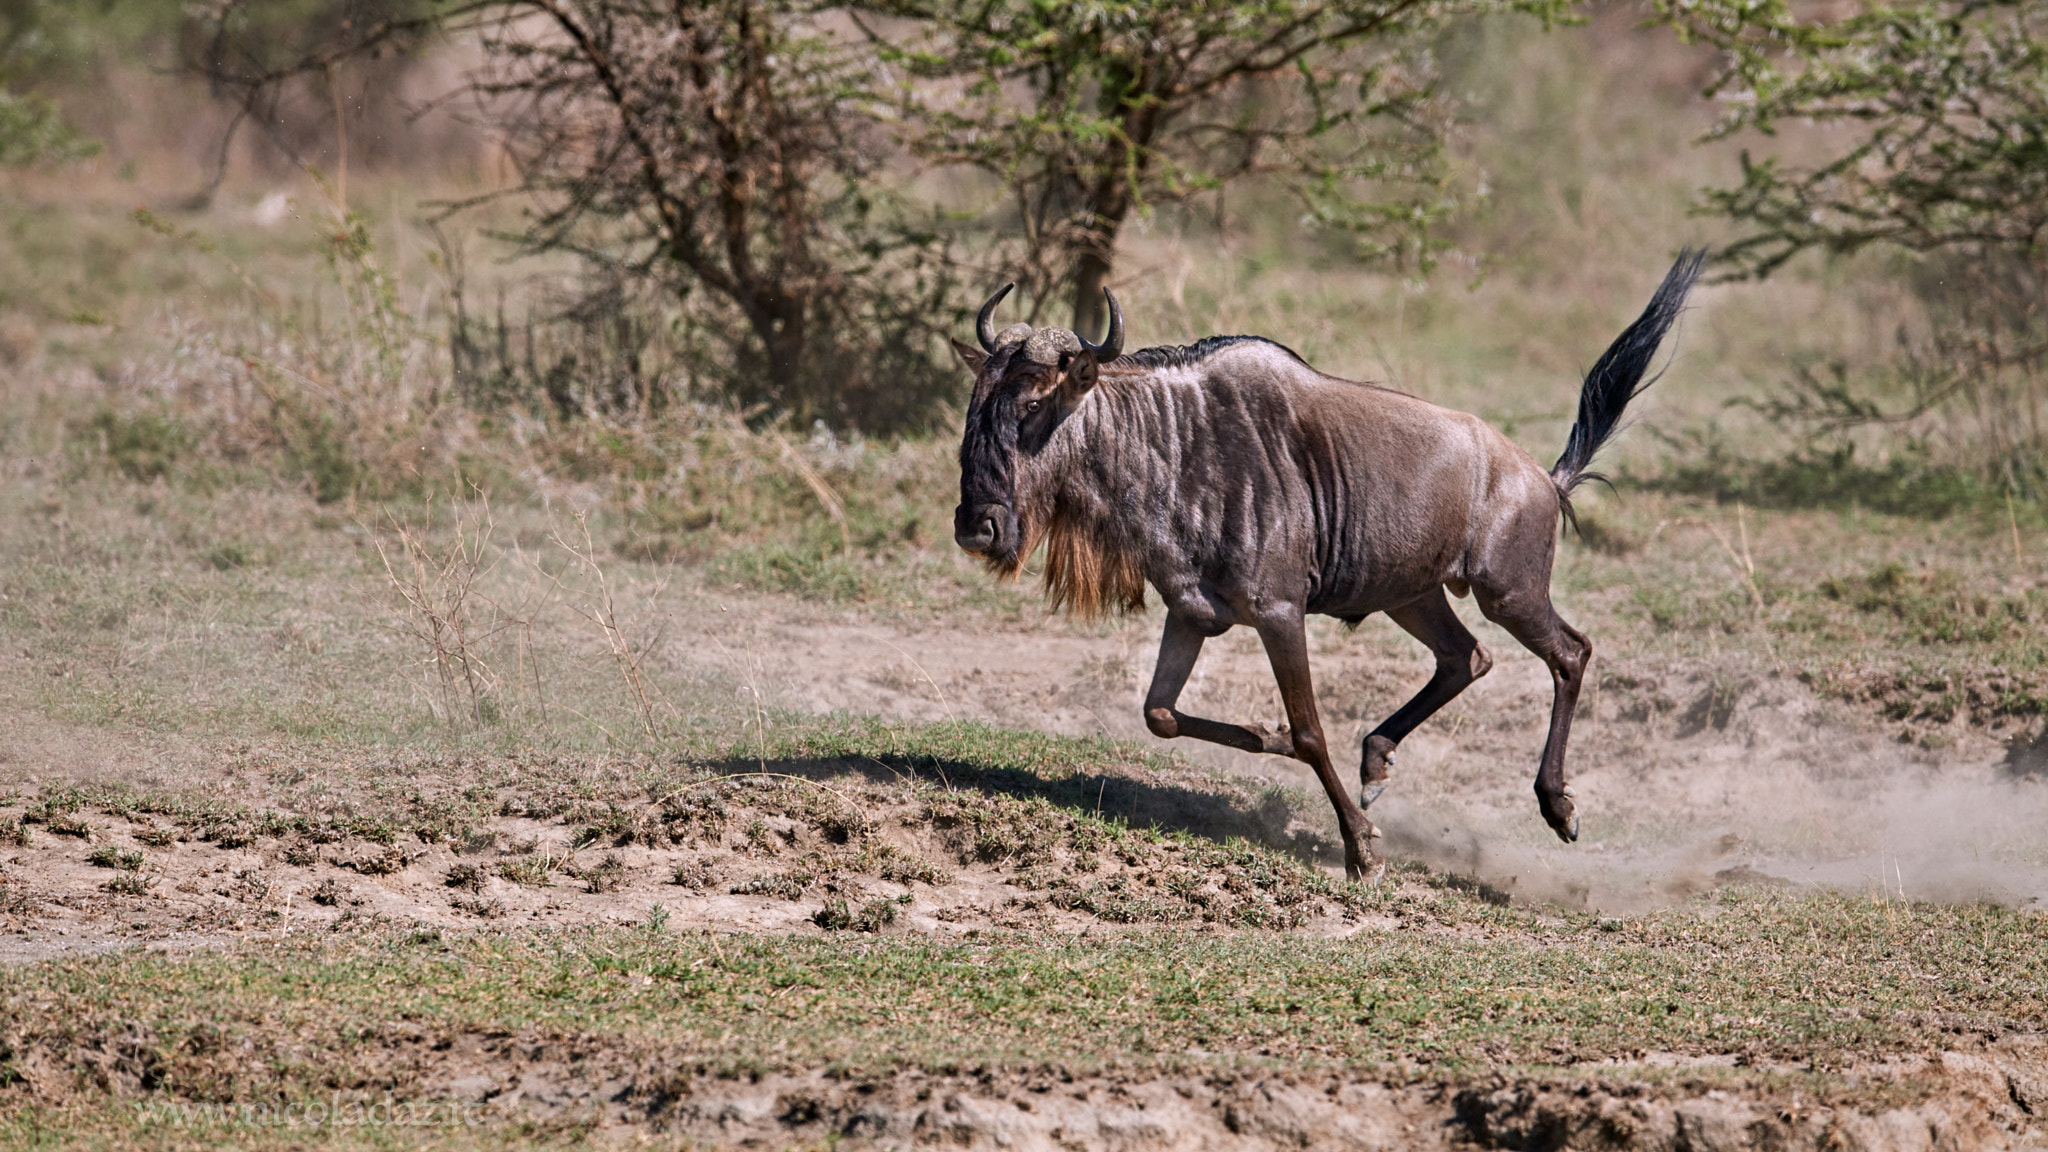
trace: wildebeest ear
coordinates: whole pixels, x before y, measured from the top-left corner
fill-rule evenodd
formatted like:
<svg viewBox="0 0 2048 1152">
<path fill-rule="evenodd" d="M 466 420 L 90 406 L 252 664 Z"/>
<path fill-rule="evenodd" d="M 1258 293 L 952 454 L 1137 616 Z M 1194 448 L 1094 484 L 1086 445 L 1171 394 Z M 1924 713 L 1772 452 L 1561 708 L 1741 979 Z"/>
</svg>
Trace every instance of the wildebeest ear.
<svg viewBox="0 0 2048 1152">
<path fill-rule="evenodd" d="M 1064 376 L 1062 388 L 1070 402 L 1079 399 L 1095 386 L 1098 376 L 1098 366 L 1095 357 L 1086 350 L 1061 357 Z"/>
<path fill-rule="evenodd" d="M 988 358 L 988 354 L 979 348 L 962 342 L 956 339 L 949 340 L 958 357 L 972 373 L 978 375 Z"/>
</svg>

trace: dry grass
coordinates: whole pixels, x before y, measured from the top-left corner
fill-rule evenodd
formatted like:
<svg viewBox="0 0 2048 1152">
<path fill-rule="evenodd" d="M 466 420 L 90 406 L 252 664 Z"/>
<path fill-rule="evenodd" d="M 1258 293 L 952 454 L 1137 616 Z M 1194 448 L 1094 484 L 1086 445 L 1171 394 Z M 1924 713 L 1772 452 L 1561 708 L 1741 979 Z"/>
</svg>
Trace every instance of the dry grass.
<svg viewBox="0 0 2048 1152">
<path fill-rule="evenodd" d="M 504 678 L 486 654 L 503 637 L 510 637 L 514 653 L 513 684 L 523 699 L 529 671 L 542 725 L 546 720 L 540 672 L 531 647 L 533 616 L 544 600 L 505 605 L 489 601 L 477 586 L 500 558 L 491 543 L 495 525 L 487 498 L 480 496 L 472 503 L 450 502 L 446 543 L 429 542 L 426 528 L 416 529 L 387 509 L 386 522 L 401 555 L 395 564 L 382 536 L 368 528 L 392 592 L 402 607 L 398 628 L 425 648 L 424 664 L 431 682 L 438 684 L 442 718 L 453 726 L 465 713 L 476 726 L 485 727 L 501 719 Z M 431 523 L 437 503 L 430 498 L 424 512 Z"/>
</svg>

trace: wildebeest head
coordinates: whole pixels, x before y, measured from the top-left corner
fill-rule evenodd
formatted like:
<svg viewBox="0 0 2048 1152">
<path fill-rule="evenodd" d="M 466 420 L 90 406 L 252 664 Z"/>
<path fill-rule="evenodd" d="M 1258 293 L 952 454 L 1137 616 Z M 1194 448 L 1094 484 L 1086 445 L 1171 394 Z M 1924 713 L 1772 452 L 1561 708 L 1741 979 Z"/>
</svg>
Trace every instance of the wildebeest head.
<svg viewBox="0 0 2048 1152">
<path fill-rule="evenodd" d="M 1096 384 L 1098 367 L 1121 355 L 1124 323 L 1115 297 L 1105 289 L 1110 315 L 1108 331 L 1101 345 L 1091 344 L 1070 330 L 1015 324 L 998 333 L 993 325 L 996 306 L 1014 287 L 1013 283 L 998 290 L 981 308 L 977 322 L 979 348 L 954 340 L 953 347 L 975 376 L 961 448 L 961 501 L 955 513 L 955 540 L 964 551 L 982 558 L 991 569 L 1008 575 L 1021 566 L 1044 526 L 1046 493 L 1034 490 L 1035 471 L 1029 466 Z"/>
</svg>

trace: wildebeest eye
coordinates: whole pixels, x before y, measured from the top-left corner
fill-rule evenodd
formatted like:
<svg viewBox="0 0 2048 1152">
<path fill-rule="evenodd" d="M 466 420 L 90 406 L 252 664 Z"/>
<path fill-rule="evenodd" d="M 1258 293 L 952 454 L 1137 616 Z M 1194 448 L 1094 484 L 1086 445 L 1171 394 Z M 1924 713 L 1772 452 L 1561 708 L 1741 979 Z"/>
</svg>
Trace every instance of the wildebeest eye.
<svg viewBox="0 0 2048 1152">
<path fill-rule="evenodd" d="M 1042 402 L 1039 400 L 1032 400 L 1027 403 L 1026 408 L 1027 413 L 1035 413 L 1040 410 Z"/>
</svg>

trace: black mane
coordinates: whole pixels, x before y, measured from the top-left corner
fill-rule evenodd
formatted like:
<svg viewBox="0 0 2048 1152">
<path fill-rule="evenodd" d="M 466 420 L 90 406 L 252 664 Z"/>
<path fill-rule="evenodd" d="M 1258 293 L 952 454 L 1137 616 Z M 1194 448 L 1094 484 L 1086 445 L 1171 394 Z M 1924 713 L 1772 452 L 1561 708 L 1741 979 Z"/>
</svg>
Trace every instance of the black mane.
<svg viewBox="0 0 2048 1152">
<path fill-rule="evenodd" d="M 1145 368 L 1165 368 L 1186 366 L 1196 363 L 1225 348 L 1244 342 L 1257 342 L 1272 345 L 1306 366 L 1306 361 L 1290 348 L 1264 337 L 1237 335 L 1205 337 L 1192 345 L 1153 347 L 1124 354 L 1118 361 Z"/>
</svg>

